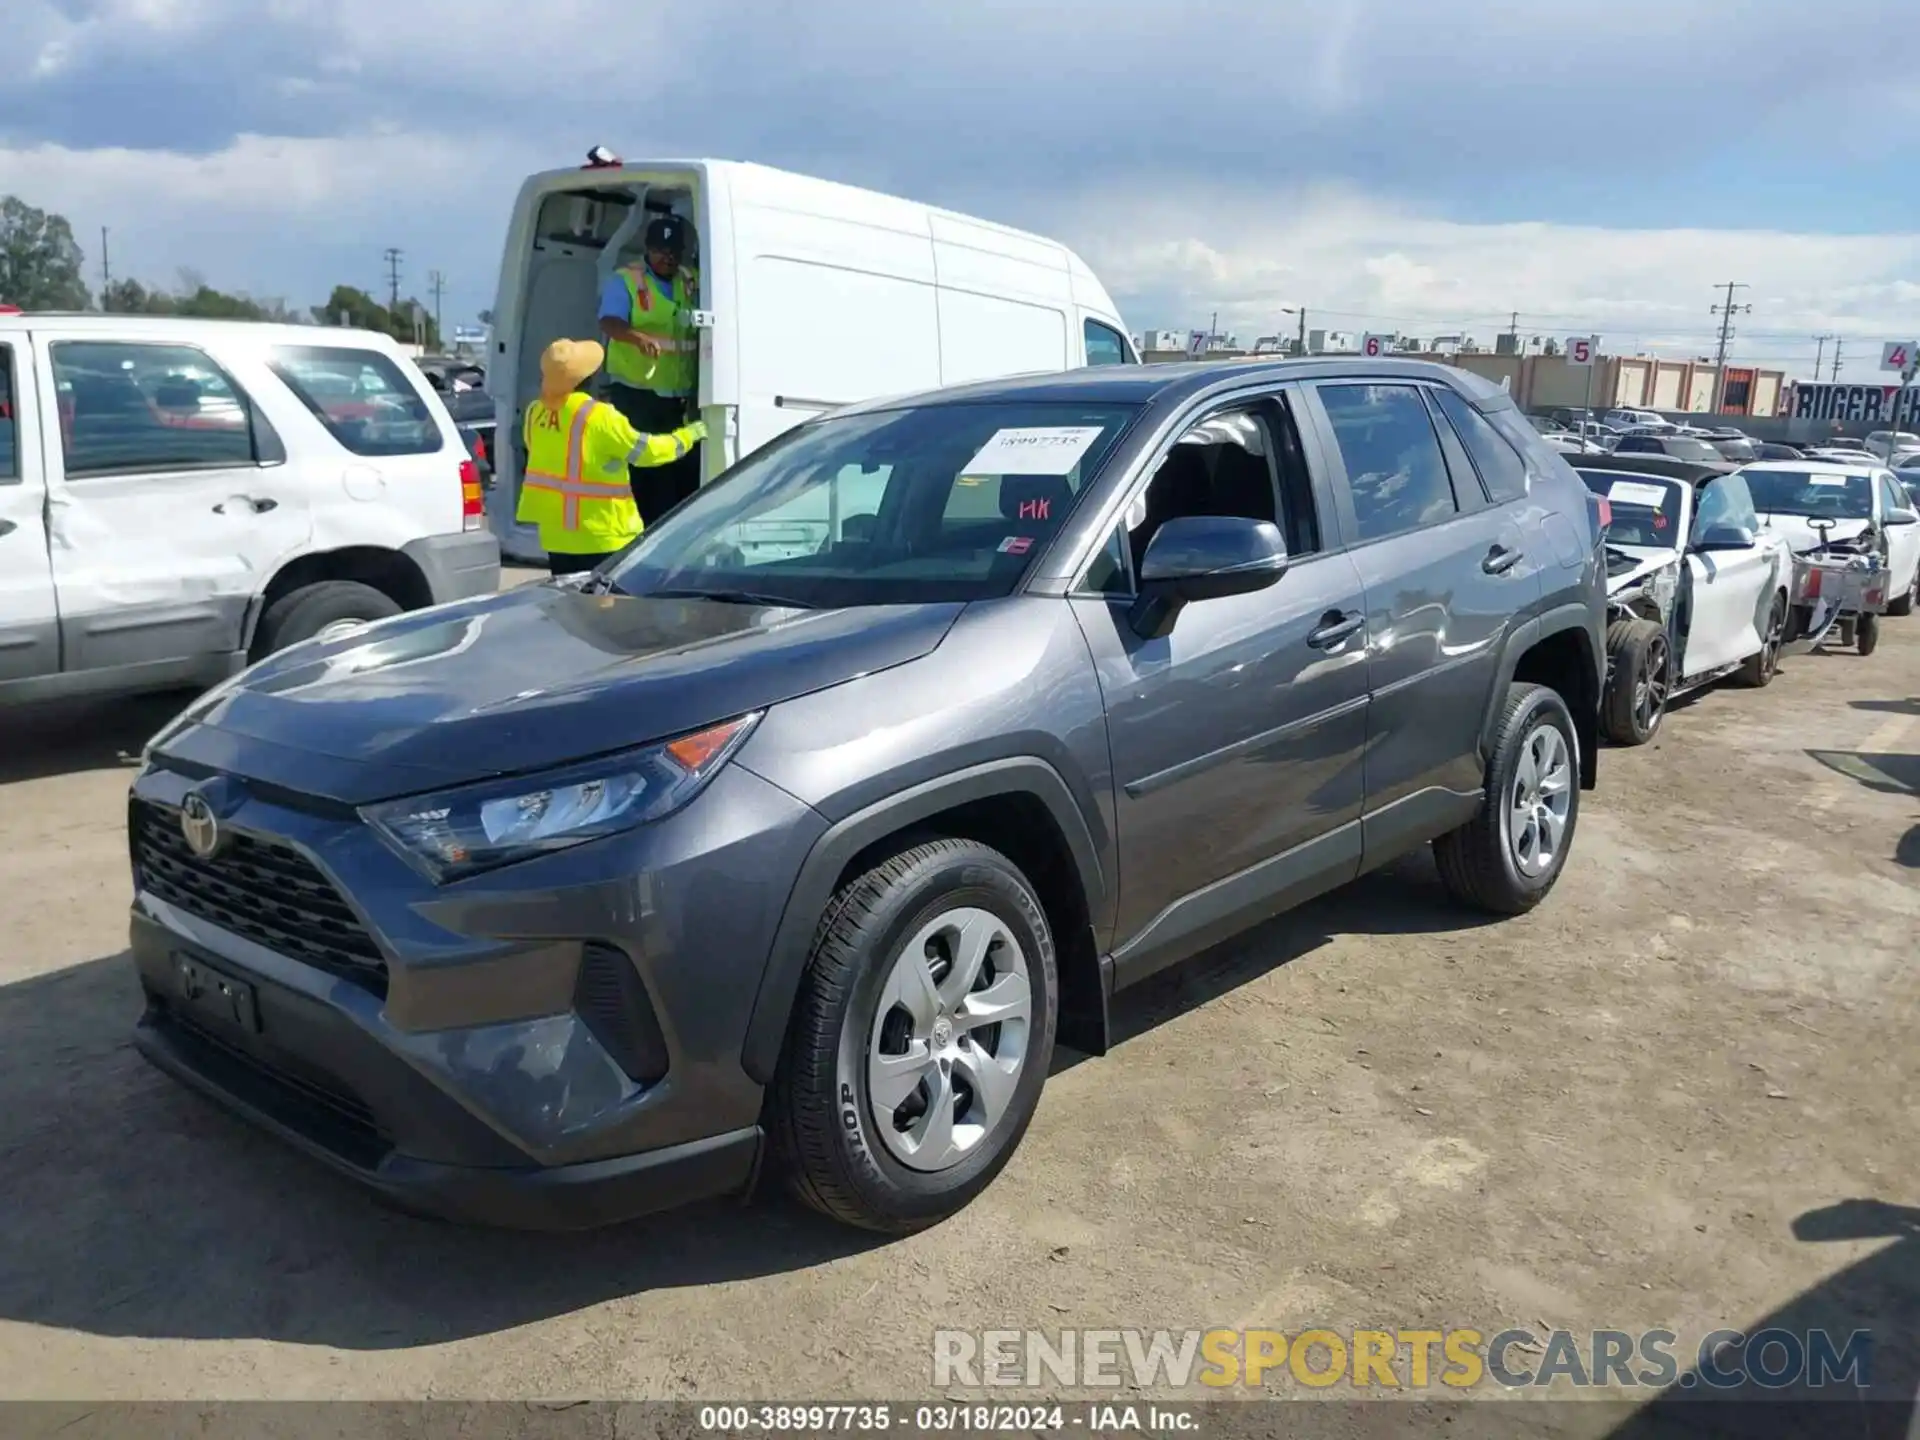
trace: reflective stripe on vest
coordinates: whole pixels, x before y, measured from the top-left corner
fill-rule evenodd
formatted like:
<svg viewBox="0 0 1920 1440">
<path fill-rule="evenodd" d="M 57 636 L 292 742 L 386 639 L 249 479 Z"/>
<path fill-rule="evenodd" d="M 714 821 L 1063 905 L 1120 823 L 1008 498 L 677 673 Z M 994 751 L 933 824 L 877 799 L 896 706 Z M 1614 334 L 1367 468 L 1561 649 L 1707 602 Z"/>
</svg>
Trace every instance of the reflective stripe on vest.
<svg viewBox="0 0 1920 1440">
<path fill-rule="evenodd" d="M 588 399 L 575 411 L 569 431 L 564 473 L 528 469 L 523 472 L 524 487 L 543 490 L 561 496 L 563 503 L 562 527 L 570 532 L 579 530 L 579 500 L 631 498 L 630 483 L 624 476 L 618 479 L 595 479 L 585 476 L 583 457 L 584 436 L 588 420 L 598 402 Z"/>
<path fill-rule="evenodd" d="M 673 395 L 690 391 L 694 383 L 699 340 L 686 337 L 686 319 L 696 282 L 691 271 L 678 272 L 663 297 L 656 290 L 657 279 L 640 266 L 622 266 L 617 272 L 629 293 L 629 327 L 661 342 L 662 354 L 652 356 L 626 341 L 614 340 L 607 344 L 606 372 L 611 379 L 629 386 Z"/>
</svg>

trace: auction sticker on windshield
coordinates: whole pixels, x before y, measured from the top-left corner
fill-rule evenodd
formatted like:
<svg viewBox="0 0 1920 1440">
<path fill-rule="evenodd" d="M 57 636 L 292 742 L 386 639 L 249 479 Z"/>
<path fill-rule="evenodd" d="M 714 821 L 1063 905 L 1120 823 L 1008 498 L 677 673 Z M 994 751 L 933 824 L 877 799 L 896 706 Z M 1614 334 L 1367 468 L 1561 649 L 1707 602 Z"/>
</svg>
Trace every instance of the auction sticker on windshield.
<svg viewBox="0 0 1920 1440">
<path fill-rule="evenodd" d="M 1002 475 L 1013 474 L 1042 475 L 1067 475 L 1104 431 L 1101 426 L 1005 427 L 996 432 L 963 468 L 966 474 Z"/>
<path fill-rule="evenodd" d="M 1848 482 L 1848 477 L 1842 474 L 1826 473 L 1814 473 L 1809 475 L 1810 484 L 1824 486 L 1845 486 Z"/>
<path fill-rule="evenodd" d="M 1614 481 L 1610 487 L 1607 499 L 1612 503 L 1637 505 L 1659 510 L 1665 502 L 1666 492 L 1660 486 L 1630 481 Z"/>
</svg>

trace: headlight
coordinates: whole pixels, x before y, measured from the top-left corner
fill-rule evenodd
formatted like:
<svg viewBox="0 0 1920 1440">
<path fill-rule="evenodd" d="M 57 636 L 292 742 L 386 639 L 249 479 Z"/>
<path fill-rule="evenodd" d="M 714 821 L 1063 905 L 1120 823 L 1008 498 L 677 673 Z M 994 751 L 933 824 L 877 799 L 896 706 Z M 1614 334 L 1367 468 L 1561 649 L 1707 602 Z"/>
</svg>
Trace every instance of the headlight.
<svg viewBox="0 0 1920 1440">
<path fill-rule="evenodd" d="M 517 777 L 366 807 L 359 813 L 398 853 L 438 884 L 630 829 L 665 817 L 688 804 L 740 746 L 760 717 L 758 712 L 669 741 L 600 758 L 536 777 Z"/>
</svg>

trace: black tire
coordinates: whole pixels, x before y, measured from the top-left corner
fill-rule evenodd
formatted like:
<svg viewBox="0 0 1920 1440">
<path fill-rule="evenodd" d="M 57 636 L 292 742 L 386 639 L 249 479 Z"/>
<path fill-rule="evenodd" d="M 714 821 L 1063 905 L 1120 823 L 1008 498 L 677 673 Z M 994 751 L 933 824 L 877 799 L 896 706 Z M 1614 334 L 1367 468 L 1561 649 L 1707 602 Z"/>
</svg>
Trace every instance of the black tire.
<svg viewBox="0 0 1920 1440">
<path fill-rule="evenodd" d="M 1888 603 L 1887 614 L 1900 617 L 1911 615 L 1916 607 L 1916 599 L 1920 597 L 1920 572 L 1916 572 L 1916 576 L 1908 591 Z"/>
<path fill-rule="evenodd" d="M 401 614 L 402 607 L 388 595 L 368 585 L 354 581 L 328 580 L 301 587 L 280 598 L 266 610 L 257 629 L 252 654 L 255 660 L 311 638 L 330 625 L 345 621 L 371 622 Z"/>
<path fill-rule="evenodd" d="M 1603 732 L 1608 740 L 1627 747 L 1647 744 L 1659 730 L 1671 681 L 1671 650 L 1664 628 L 1651 621 L 1637 618 L 1615 621 L 1608 630 L 1609 681 L 1601 718 Z"/>
<path fill-rule="evenodd" d="M 1870 656 L 1876 650 L 1880 636 L 1880 617 L 1876 615 L 1862 615 L 1854 631 L 1858 654 L 1862 657 Z"/>
<path fill-rule="evenodd" d="M 1496 731 L 1486 788 L 1479 813 L 1465 825 L 1434 840 L 1433 849 L 1440 876 L 1448 891 L 1459 901 L 1491 913 L 1511 916 L 1531 910 L 1550 892 L 1563 869 L 1576 832 L 1580 799 L 1578 738 L 1570 711 L 1558 692 L 1534 683 L 1510 684 Z M 1514 792 L 1523 756 L 1541 727 L 1557 728 L 1570 760 L 1569 807 L 1560 844 L 1550 863 L 1537 875 L 1522 872 L 1510 841 L 1509 798 Z"/>
<path fill-rule="evenodd" d="M 1782 646 L 1785 642 L 1789 604 L 1785 592 L 1777 592 L 1770 608 L 1767 630 L 1763 636 L 1762 648 L 1743 663 L 1734 677 L 1740 684 L 1749 688 L 1765 688 L 1778 673 Z"/>
<path fill-rule="evenodd" d="M 1034 1114 L 1052 1057 L 1058 1008 L 1057 968 L 1053 941 L 1041 904 L 1019 869 L 1001 853 L 971 840 L 935 839 L 901 850 L 845 884 L 835 895 L 820 920 L 767 1109 L 772 1157 L 797 1197 L 816 1210 L 851 1225 L 887 1234 L 906 1235 L 937 1223 L 960 1210 L 986 1188 L 1012 1155 Z M 1024 1063 L 1003 1118 L 951 1169 L 927 1172 L 901 1164 L 881 1138 L 869 1093 L 867 1056 L 882 994 L 900 947 L 942 911 L 962 905 L 983 909 L 1005 924 L 1023 955 L 1032 1004 Z"/>
</svg>

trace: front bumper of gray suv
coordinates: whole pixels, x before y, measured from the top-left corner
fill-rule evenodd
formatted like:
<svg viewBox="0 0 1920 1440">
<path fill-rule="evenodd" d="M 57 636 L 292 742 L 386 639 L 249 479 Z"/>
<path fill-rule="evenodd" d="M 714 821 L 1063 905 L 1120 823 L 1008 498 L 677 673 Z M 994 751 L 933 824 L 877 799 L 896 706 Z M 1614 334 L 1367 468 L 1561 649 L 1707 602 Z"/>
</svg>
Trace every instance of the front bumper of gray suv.
<svg viewBox="0 0 1920 1440">
<path fill-rule="evenodd" d="M 430 885 L 347 807 L 169 767 L 163 758 L 142 769 L 130 797 L 129 828 L 135 883 L 130 940 L 146 1002 L 135 1043 L 154 1064 L 404 1208 L 475 1223 L 538 1229 L 586 1228 L 750 1187 L 760 1158 L 762 1087 L 742 1070 L 741 1049 L 792 880 L 826 824 L 818 814 L 738 765 L 727 766 L 692 806 L 658 823 L 441 887 Z M 196 853 L 180 817 L 188 793 L 217 795 L 219 840 L 210 856 Z"/>
</svg>

